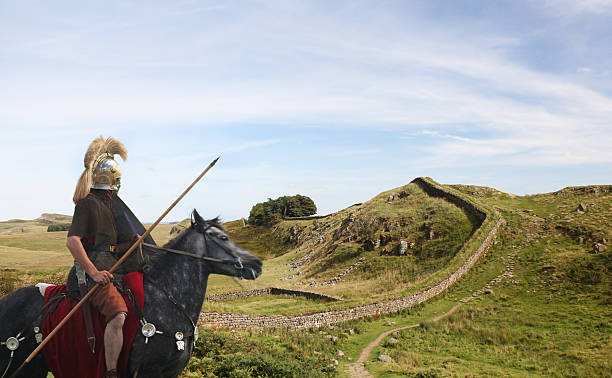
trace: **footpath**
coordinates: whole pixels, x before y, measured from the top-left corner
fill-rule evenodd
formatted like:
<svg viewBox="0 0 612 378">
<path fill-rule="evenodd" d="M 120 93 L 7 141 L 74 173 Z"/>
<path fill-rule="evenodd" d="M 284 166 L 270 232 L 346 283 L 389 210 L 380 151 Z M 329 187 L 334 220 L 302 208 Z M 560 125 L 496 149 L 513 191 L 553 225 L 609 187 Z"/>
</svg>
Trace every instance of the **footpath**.
<svg viewBox="0 0 612 378">
<path fill-rule="evenodd" d="M 481 288 L 473 292 L 468 296 L 462 299 L 448 311 L 442 314 L 426 320 L 432 322 L 436 322 L 452 314 L 464 304 L 482 295 L 491 293 L 491 287 L 499 284 L 505 279 L 510 279 L 514 278 L 514 270 L 516 257 L 520 251 L 528 245 L 533 239 L 533 235 L 528 235 L 520 244 L 513 247 L 511 253 L 504 259 L 505 263 L 505 267 L 504 271 Z M 366 370 L 365 363 L 370 360 L 371 353 L 375 348 L 379 346 L 384 339 L 391 334 L 402 330 L 419 327 L 422 323 L 415 323 L 386 331 L 382 333 L 373 341 L 363 349 L 357 361 L 347 365 L 345 370 L 351 377 L 362 378 L 374 376 Z"/>
</svg>

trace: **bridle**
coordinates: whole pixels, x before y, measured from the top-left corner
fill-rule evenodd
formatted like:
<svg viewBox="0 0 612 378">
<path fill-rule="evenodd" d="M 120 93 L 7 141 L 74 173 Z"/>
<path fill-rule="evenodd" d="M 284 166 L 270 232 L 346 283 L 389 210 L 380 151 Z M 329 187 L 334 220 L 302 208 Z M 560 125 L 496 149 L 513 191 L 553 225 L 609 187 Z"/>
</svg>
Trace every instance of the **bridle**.
<svg viewBox="0 0 612 378">
<path fill-rule="evenodd" d="M 214 262 L 230 265 L 234 265 L 235 268 L 239 270 L 243 269 L 243 265 L 241 261 L 241 258 L 213 238 L 212 239 L 207 235 L 206 231 L 215 226 L 208 224 L 204 225 L 200 223 L 196 223 L 192 221 L 192 229 L 201 234 L 204 238 L 206 250 L 209 251 L 209 240 L 223 250 L 229 255 L 234 258 L 233 260 L 229 259 L 222 259 L 206 256 L 201 256 L 194 253 L 163 247 L 143 242 L 141 245 L 149 248 L 182 255 L 204 260 Z"/>
</svg>

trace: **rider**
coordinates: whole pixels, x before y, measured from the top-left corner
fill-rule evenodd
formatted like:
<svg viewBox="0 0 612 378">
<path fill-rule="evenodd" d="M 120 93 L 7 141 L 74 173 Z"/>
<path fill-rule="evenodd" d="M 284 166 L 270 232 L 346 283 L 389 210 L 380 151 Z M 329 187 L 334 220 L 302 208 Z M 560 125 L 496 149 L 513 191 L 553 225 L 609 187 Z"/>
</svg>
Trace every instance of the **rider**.
<svg viewBox="0 0 612 378">
<path fill-rule="evenodd" d="M 131 235 L 122 243 L 117 242 L 127 237 L 118 234 L 113 206 L 113 192 L 119 189 L 121 172 L 120 167 L 114 159 L 114 154 L 119 154 L 124 161 L 127 157 L 127 151 L 122 143 L 112 138 L 99 137 L 90 144 L 84 159 L 85 170 L 79 179 L 73 198 L 75 209 L 71 227 L 68 233 L 67 246 L 76 262 L 74 271 L 81 269 L 88 275 L 87 283 L 90 288 L 94 282 L 101 285 L 90 298 L 90 304 L 104 316 L 107 322 L 104 334 L 105 360 L 107 371 L 105 377 L 117 377 L 117 361 L 122 348 L 123 340 L 122 328 L 128 311 L 125 301 L 113 283 L 113 274 L 108 271 L 117 260 L 117 254 L 125 252 L 138 235 Z"/>
</svg>

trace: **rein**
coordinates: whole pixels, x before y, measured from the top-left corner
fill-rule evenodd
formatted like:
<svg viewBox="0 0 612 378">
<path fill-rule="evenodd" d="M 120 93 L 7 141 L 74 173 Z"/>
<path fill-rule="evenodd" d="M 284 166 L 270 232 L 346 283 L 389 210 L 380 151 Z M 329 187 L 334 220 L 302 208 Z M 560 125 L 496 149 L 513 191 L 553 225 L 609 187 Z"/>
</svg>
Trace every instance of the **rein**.
<svg viewBox="0 0 612 378">
<path fill-rule="evenodd" d="M 173 249 L 162 247 L 156 245 L 142 242 L 142 245 L 149 248 L 177 254 L 179 254 L 199 259 L 220 263 L 227 264 L 234 264 L 235 262 L 234 260 L 224 259 L 219 259 L 211 257 L 206 256 L 202 256 L 192 253 L 184 251 Z"/>
</svg>

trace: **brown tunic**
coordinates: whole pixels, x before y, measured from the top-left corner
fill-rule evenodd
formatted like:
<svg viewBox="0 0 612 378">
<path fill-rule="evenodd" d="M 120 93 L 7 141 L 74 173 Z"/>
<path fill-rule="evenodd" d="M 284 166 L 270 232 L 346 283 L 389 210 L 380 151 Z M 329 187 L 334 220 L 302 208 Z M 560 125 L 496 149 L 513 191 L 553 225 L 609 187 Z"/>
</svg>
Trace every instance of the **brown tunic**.
<svg viewBox="0 0 612 378">
<path fill-rule="evenodd" d="M 79 236 L 88 256 L 98 270 L 109 270 L 117 260 L 111 253 L 111 247 L 117 244 L 117 232 L 112 209 L 112 199 L 110 191 L 93 189 L 87 197 L 78 201 L 76 205 L 71 227 L 67 236 Z M 114 284 L 110 283 L 99 288 L 90 298 L 91 304 L 109 320 L 120 312 L 127 312 L 126 304 Z"/>
</svg>

